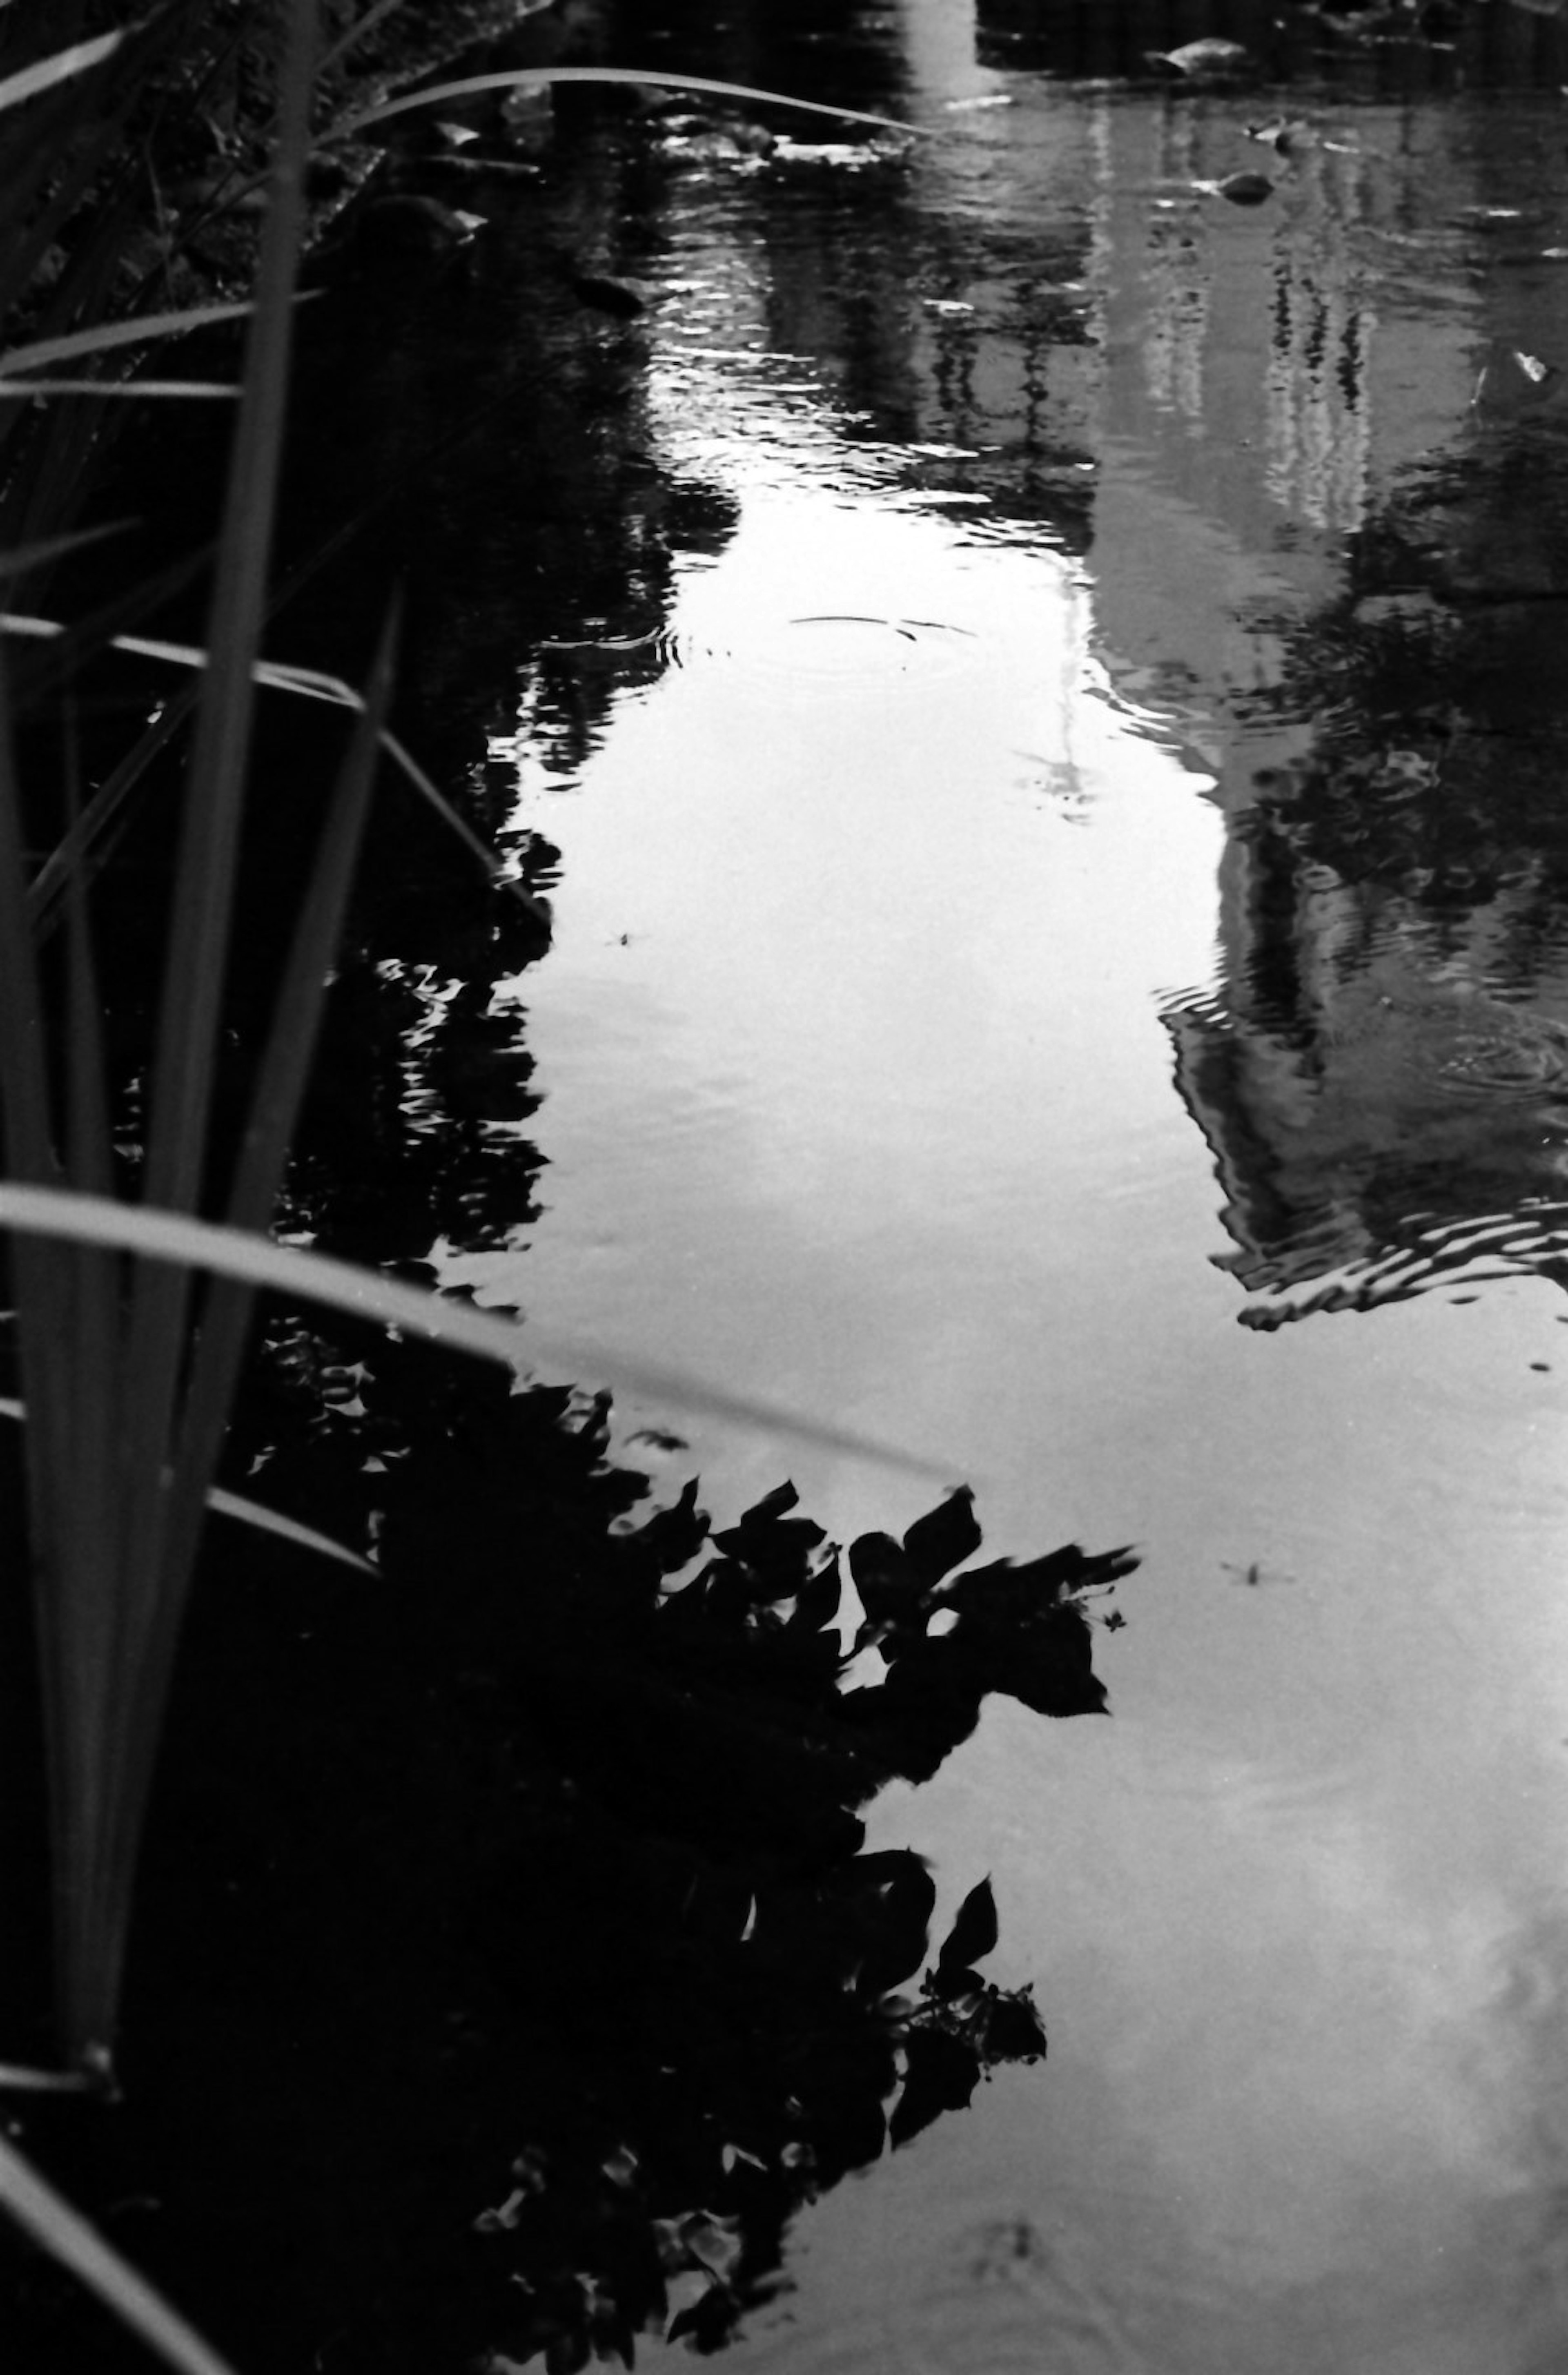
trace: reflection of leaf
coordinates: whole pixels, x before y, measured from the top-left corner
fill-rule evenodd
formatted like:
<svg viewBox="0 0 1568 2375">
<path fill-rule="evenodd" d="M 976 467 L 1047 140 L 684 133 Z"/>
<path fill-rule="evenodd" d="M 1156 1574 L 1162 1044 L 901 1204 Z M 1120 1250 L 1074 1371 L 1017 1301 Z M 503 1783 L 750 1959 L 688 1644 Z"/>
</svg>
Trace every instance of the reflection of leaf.
<svg viewBox="0 0 1568 2375">
<path fill-rule="evenodd" d="M 674 1503 L 656 1511 L 633 1531 L 635 1542 L 653 1555 L 664 1574 L 674 1572 L 696 1555 L 707 1536 L 707 1518 L 697 1504 L 698 1478 L 690 1478 Z"/>
<path fill-rule="evenodd" d="M 833 1625 L 838 1613 L 842 1594 L 842 1581 L 836 1552 L 821 1569 L 803 1585 L 797 1596 L 790 1625 L 794 1630 L 809 1633 L 826 1633 Z M 831 1645 L 836 1659 L 836 1642 Z"/>
<path fill-rule="evenodd" d="M 850 1571 L 872 1630 L 888 1624 L 911 1620 L 918 1613 L 924 1596 L 921 1584 L 898 1542 L 886 1533 L 877 1532 L 860 1536 L 849 1546 Z"/>
<path fill-rule="evenodd" d="M 1045 2055 L 1048 2044 L 1041 2016 L 1027 1991 L 997 1995 L 986 2009 L 984 2023 L 984 2050 L 988 2057 L 999 2062 L 1032 2061 Z"/>
<path fill-rule="evenodd" d="M 983 1537 L 973 1514 L 973 1494 L 966 1487 L 958 1489 L 934 1509 L 915 1521 L 903 1535 L 903 1550 L 921 1582 L 933 1586 L 980 1546 Z"/>
<path fill-rule="evenodd" d="M 940 1951 L 935 1977 L 937 1992 L 945 1996 L 967 1991 L 976 1981 L 970 1967 L 995 1950 L 999 1933 L 994 1895 L 988 1876 L 973 1888 L 961 1905 L 952 1928 Z"/>
<path fill-rule="evenodd" d="M 736 2319 L 737 2305 L 725 2287 L 715 2283 L 709 2290 L 677 2314 L 667 2329 L 666 2341 L 689 2338 L 701 2353 L 717 2350 L 728 2339 Z"/>
<path fill-rule="evenodd" d="M 749 1570 L 753 1580 L 753 1596 L 765 1601 L 796 1596 L 808 1577 L 811 1557 L 825 1539 L 822 1529 L 807 1519 L 788 1516 L 799 1498 L 793 1485 L 786 1482 L 745 1511 L 737 1526 L 712 1537 L 716 1546 Z"/>
<path fill-rule="evenodd" d="M 859 1857 L 850 1868 L 851 1873 L 870 1879 L 872 1885 L 863 1901 L 867 1939 L 860 1974 L 861 1991 L 879 1997 L 890 1992 L 917 1969 L 925 1957 L 936 1893 L 928 1870 L 920 1857 L 907 1849 Z"/>
<path fill-rule="evenodd" d="M 894 2148 L 910 2140 L 947 2110 L 967 2108 L 980 2075 L 979 2059 L 972 2046 L 941 2029 L 917 2029 L 909 2036 L 906 2048 L 906 2074 L 903 2087 L 889 2122 L 889 2134 Z"/>
</svg>

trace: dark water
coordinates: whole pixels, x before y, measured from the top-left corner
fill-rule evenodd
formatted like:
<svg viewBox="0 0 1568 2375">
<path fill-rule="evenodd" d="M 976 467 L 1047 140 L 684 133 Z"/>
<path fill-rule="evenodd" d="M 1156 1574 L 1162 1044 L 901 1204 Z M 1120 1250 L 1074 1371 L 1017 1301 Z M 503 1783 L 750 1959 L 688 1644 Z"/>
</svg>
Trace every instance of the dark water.
<svg viewBox="0 0 1568 2375">
<path fill-rule="evenodd" d="M 1563 1364 L 1568 1241 L 1568 145 L 1555 26 L 1502 4 L 1403 42 L 1358 41 L 1317 18 L 907 4 L 639 25 L 616 55 L 834 97 L 919 126 L 913 141 L 798 123 L 765 155 L 749 112 L 651 117 L 593 102 L 481 127 L 510 175 L 404 168 L 488 219 L 466 278 L 423 291 L 350 285 L 344 345 L 385 344 L 371 403 L 333 428 L 326 332 L 299 514 L 352 490 L 374 575 L 415 561 L 402 729 L 554 902 L 550 951 L 406 817 L 374 849 L 289 1214 L 296 1234 L 525 1306 L 559 1398 L 470 1401 L 420 1357 L 279 1318 L 238 1447 L 270 1492 L 349 1530 L 373 1507 L 396 1605 L 371 1667 L 360 1601 L 230 1561 L 153 1887 L 187 1928 L 190 2005 L 143 2014 L 165 2127 L 99 2186 L 118 2234 L 259 2366 L 573 2364 L 673 2310 L 780 2375 L 1040 2368 L 1076 2375 L 1546 2375 L 1568 2355 Z M 1086 1573 L 1047 1578 L 1048 1646 L 968 1612 L 963 1691 L 906 1614 L 973 1550 L 942 1488 L 973 1484 L 989 1557 L 1136 1542 L 1089 1675 Z M 987 1873 L 1000 1925 L 982 1990 L 885 2006 Z M 373 606 L 328 573 L 293 616 L 287 656 L 347 668 Z M 863 1542 L 842 1610 L 788 1512 L 725 1532 L 787 1472 L 832 1541 Z M 840 1430 L 841 1447 L 637 1388 L 641 1363 Z M 697 1474 L 721 1544 L 679 1656 L 654 1611 L 705 1539 L 679 1495 Z M 834 1646 L 863 1614 L 893 1673 L 886 1711 L 836 1706 Z M 1236 84 L 1174 83 L 1144 55 L 1218 30 L 1254 46 Z M 585 314 L 571 286 L 584 271 L 637 280 L 643 314 Z M 646 1539 L 606 1444 L 674 1511 Z M 325 1814 L 325 1777 L 376 1812 L 346 1849 Z M 261 1784 L 204 1796 L 226 1743 Z M 912 1568 L 884 1539 L 947 1508 Z M 160 2194 L 185 2241 L 113 2209 Z M 1256 206 L 1217 191 L 1243 169 L 1274 184 Z"/>
</svg>

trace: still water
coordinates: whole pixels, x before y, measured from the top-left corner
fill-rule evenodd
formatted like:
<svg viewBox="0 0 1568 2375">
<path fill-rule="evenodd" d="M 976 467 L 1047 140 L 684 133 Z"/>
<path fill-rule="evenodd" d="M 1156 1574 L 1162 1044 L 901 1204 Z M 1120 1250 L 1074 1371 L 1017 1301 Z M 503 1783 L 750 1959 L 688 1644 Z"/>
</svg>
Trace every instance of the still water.
<svg viewBox="0 0 1568 2375">
<path fill-rule="evenodd" d="M 727 1519 L 786 1472 L 835 1538 L 912 1520 L 944 1483 L 973 1483 L 991 1554 L 1135 1542 L 1142 1557 L 1095 1652 L 1113 1719 L 1051 1724 L 997 1699 L 936 1781 L 873 1808 L 870 1842 L 934 1857 L 941 1921 L 980 1873 L 994 1875 L 1004 1985 L 1033 1981 L 1051 2054 L 831 2194 L 800 2223 L 784 2293 L 737 2346 L 759 2371 L 1052 2369 L 1052 2375 L 1541 2375 L 1568 2362 L 1568 860 L 1561 653 L 1568 491 L 1553 374 L 1568 364 L 1568 138 L 1556 84 L 1440 54 L 1293 58 L 1288 89 L 1197 89 L 1060 68 L 950 0 L 905 0 L 864 30 L 914 143 L 806 131 L 764 159 L 714 133 L 663 137 L 641 325 L 656 458 L 725 498 L 734 529 L 679 556 L 674 602 L 641 647 L 566 629 L 496 750 L 516 771 L 516 825 L 561 849 L 553 951 L 512 987 L 537 1063 L 543 1212 L 508 1248 L 448 1265 L 555 1336 L 604 1348 L 596 1383 L 643 1358 L 923 1459 L 925 1474 L 619 1392 L 620 1429 L 679 1428 L 663 1468 Z M 616 693 L 587 759 L 560 727 L 560 690 L 589 672 Z M 1244 128 L 1280 111 L 1308 123 L 1283 157 Z M 1256 207 L 1202 188 L 1244 167 L 1276 183 Z"/>
</svg>

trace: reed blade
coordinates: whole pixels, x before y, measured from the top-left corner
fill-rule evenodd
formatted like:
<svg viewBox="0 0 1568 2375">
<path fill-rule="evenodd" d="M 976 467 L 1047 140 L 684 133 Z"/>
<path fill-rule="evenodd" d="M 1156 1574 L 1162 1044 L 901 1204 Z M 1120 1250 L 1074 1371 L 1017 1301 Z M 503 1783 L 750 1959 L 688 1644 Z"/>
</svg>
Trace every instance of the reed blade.
<svg viewBox="0 0 1568 2375">
<path fill-rule="evenodd" d="M 543 89 L 554 84 L 599 84 L 641 87 L 676 91 L 692 90 L 738 102 L 767 104 L 907 136 L 921 129 L 895 119 L 803 99 L 794 95 L 700 76 L 632 68 L 595 66 L 521 68 L 464 77 L 378 104 L 335 124 L 331 137 L 351 137 L 370 126 L 415 109 L 491 89 Z"/>
<path fill-rule="evenodd" d="M 206 643 L 209 654 L 191 756 L 155 1051 L 143 1195 L 152 1204 L 192 1212 L 204 1191 L 253 701 L 253 673 L 264 616 L 288 389 L 295 274 L 303 225 L 316 16 L 313 0 L 295 0 L 283 18 L 278 131 Z M 187 1580 L 170 1562 L 171 1533 L 194 1540 L 183 1512 L 193 1494 L 198 1508 L 206 1486 L 181 1476 L 173 1461 L 178 1396 L 188 1353 L 189 1272 L 141 1262 L 134 1266 L 122 1362 L 119 1497 L 118 1675 L 104 1742 L 97 1855 L 80 1885 L 85 1907 L 70 1967 L 61 1976 L 69 2048 L 79 2057 L 106 2053 L 112 2045 L 147 1782 L 163 1718 L 169 1669 L 164 1645 Z"/>
<path fill-rule="evenodd" d="M 68 2269 L 179 2375 L 234 2375 L 231 2366 L 127 2263 L 4 2135 L 0 2135 L 0 2207 L 47 2253 Z"/>
<path fill-rule="evenodd" d="M 0 80 L 0 111 L 6 110 L 32 98 L 61 82 L 85 73 L 112 54 L 124 38 L 124 32 L 117 31 L 74 45 Z"/>
<path fill-rule="evenodd" d="M 765 1399 L 713 1388 L 685 1372 L 522 1327 L 518 1320 L 338 1259 L 183 1215 L 47 1188 L 0 1183 L 0 1229 L 62 1235 L 73 1241 L 119 1247 L 140 1256 L 230 1277 L 499 1364 L 521 1375 L 542 1360 L 579 1377 L 606 1374 L 646 1399 L 873 1461 L 911 1474 L 943 1477 L 950 1473 L 950 1462 L 818 1420 Z"/>
<path fill-rule="evenodd" d="M 232 1228 L 265 1233 L 272 1221 L 320 1033 L 331 966 L 337 951 L 371 801 L 390 694 L 401 603 L 396 601 L 385 624 L 362 708 L 334 787 L 289 961 L 276 998 L 268 1036 L 228 1205 L 227 1220 Z M 161 1703 L 169 1686 L 178 1637 L 255 1300 L 252 1284 L 219 1276 L 205 1295 L 173 1461 L 179 1489 L 168 1517 L 164 1585 L 150 1622 L 145 1654 L 146 1689 Z M 145 1800 L 150 1790 L 153 1742 L 150 1726 L 124 1782 L 130 1802 Z"/>
</svg>

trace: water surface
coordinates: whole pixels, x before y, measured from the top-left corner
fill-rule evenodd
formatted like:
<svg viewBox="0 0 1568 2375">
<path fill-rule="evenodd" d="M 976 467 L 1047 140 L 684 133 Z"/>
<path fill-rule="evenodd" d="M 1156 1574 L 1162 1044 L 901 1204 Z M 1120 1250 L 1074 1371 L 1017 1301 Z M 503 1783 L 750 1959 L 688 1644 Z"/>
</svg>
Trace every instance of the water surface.
<svg viewBox="0 0 1568 2375">
<path fill-rule="evenodd" d="M 1564 471 L 1551 375 L 1568 366 L 1568 183 L 1559 94 L 1498 61 L 1289 58 L 1289 87 L 1197 92 L 1096 73 L 940 0 L 909 0 L 867 35 L 922 141 L 802 140 L 768 159 L 665 143 L 648 257 L 647 340 L 650 440 L 661 467 L 723 494 L 734 531 L 679 556 L 673 606 L 638 647 L 571 620 L 495 746 L 517 775 L 516 825 L 561 849 L 553 951 L 514 984 L 541 1089 L 542 1212 L 505 1251 L 454 1256 L 452 1271 L 602 1355 L 602 1382 L 640 1357 L 889 1444 L 976 1488 L 991 1552 L 1136 1541 L 1144 1558 L 1097 1653 L 1114 1719 L 1051 1725 L 999 1701 L 936 1782 L 879 1802 L 871 1844 L 934 1851 L 944 1908 L 988 1869 L 1002 1914 L 1001 1979 L 1034 1981 L 1052 2050 L 808 2215 L 784 2294 L 738 2347 L 766 2369 L 1149 2370 L 1147 2375 L 1535 2375 L 1568 2350 L 1568 2052 L 1563 2045 L 1568 1744 L 1563 1395 L 1568 1237 L 1568 842 L 1561 814 Z M 666 1467 L 727 1518 L 788 1471 L 839 1539 L 926 1507 L 932 1478 L 619 1392 L 620 1429 L 679 1426 Z M 586 760 L 560 721 L 583 677 L 617 688 Z M 1243 134 L 1279 107 L 1310 124 L 1283 159 Z M 1244 165 L 1277 182 L 1257 207 L 1204 188 Z"/>
</svg>

